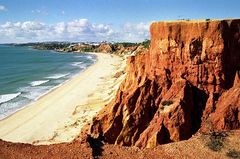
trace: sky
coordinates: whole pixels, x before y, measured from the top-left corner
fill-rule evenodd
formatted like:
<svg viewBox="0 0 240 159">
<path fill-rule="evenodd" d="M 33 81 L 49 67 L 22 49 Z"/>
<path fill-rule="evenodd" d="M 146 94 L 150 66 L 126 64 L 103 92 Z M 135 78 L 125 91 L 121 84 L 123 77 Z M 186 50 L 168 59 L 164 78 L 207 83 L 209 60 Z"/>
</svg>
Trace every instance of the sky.
<svg viewBox="0 0 240 159">
<path fill-rule="evenodd" d="M 157 21 L 184 19 L 205 19 L 240 18 L 240 0 L 0 0 L 0 43 L 8 43 L 12 42 L 16 43 L 46 41 L 122 41 L 137 42 L 142 41 L 145 39 L 149 39 L 149 27 L 152 22 Z"/>
</svg>

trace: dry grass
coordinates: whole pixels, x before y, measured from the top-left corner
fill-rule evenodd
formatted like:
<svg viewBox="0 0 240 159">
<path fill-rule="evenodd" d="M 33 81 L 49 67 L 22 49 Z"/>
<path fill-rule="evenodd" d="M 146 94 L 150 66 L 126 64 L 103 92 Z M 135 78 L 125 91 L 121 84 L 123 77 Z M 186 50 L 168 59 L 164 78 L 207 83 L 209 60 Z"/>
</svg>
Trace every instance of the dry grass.
<svg viewBox="0 0 240 159">
<path fill-rule="evenodd" d="M 240 159 L 240 152 L 235 150 L 236 149 L 231 149 L 233 150 L 229 150 L 226 155 L 231 158 L 233 158 Z"/>
<path fill-rule="evenodd" d="M 224 146 L 224 142 L 226 137 L 228 136 L 227 133 L 223 132 L 214 132 L 210 134 L 209 141 L 207 144 L 208 148 L 214 151 L 220 151 Z"/>
</svg>

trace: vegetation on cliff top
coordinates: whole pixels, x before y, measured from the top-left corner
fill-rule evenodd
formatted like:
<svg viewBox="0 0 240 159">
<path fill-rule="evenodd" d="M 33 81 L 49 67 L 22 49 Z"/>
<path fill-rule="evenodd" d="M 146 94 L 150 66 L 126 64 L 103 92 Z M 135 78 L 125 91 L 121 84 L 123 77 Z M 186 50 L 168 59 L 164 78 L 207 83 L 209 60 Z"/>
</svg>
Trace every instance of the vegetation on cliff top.
<svg viewBox="0 0 240 159">
<path fill-rule="evenodd" d="M 82 43 L 61 42 L 45 42 L 33 43 L 15 44 L 12 45 L 16 46 L 24 46 L 31 47 L 35 49 L 44 50 L 53 50 L 61 52 L 105 52 L 119 54 L 123 54 L 135 52 L 135 51 L 140 52 L 140 51 L 145 49 L 149 49 L 150 44 L 150 40 L 145 39 L 147 40 L 144 41 L 139 43 L 126 42 L 108 43 L 109 42 L 93 43 L 95 42 L 86 43 L 80 42 Z"/>
</svg>

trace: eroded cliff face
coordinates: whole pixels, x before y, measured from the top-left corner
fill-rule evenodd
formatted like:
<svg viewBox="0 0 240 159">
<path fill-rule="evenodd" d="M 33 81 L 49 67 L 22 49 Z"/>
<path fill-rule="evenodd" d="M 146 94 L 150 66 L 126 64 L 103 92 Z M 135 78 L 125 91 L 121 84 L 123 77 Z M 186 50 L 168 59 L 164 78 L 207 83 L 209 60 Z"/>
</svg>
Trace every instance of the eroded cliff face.
<svg viewBox="0 0 240 159">
<path fill-rule="evenodd" d="M 206 132 L 220 130 L 227 130 L 240 128 L 240 84 L 239 80 L 240 76 L 240 20 L 224 20 L 220 21 L 193 21 L 163 22 L 153 23 L 150 28 L 151 34 L 151 46 L 149 51 L 133 57 L 129 57 L 127 67 L 127 73 L 126 78 L 121 85 L 114 100 L 105 107 L 94 119 L 91 128 L 91 135 L 95 137 L 102 136 L 108 142 L 127 146 L 152 147 L 161 144 L 188 139 L 194 134 L 199 131 Z"/>
</svg>

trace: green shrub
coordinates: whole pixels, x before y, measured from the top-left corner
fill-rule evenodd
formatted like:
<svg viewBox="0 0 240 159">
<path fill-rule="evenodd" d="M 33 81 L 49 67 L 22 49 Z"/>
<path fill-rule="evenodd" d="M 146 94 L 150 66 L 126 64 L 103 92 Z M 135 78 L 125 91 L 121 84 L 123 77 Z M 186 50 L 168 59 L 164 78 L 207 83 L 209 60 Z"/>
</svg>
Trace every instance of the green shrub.
<svg viewBox="0 0 240 159">
<path fill-rule="evenodd" d="M 87 46 L 86 48 L 82 48 L 81 52 L 82 51 L 83 52 L 93 52 L 94 51 L 93 48 L 88 48 Z"/>
<path fill-rule="evenodd" d="M 149 48 L 150 46 L 150 40 L 146 39 L 141 43 L 140 44 L 141 46 L 142 44 L 144 48 Z"/>
<path fill-rule="evenodd" d="M 211 150 L 215 151 L 219 151 L 224 147 L 224 143 L 225 137 L 228 135 L 224 132 L 214 132 L 210 134 L 209 143 L 208 141 L 207 145 Z"/>
<path fill-rule="evenodd" d="M 116 45 L 123 45 L 123 47 L 130 47 L 138 45 L 136 44 L 138 43 L 125 42 L 118 42 L 120 43 L 116 43 Z"/>
<path fill-rule="evenodd" d="M 238 158 L 239 159 L 240 157 L 240 152 L 233 149 L 231 150 L 229 150 L 226 155 L 231 158 Z"/>
</svg>

